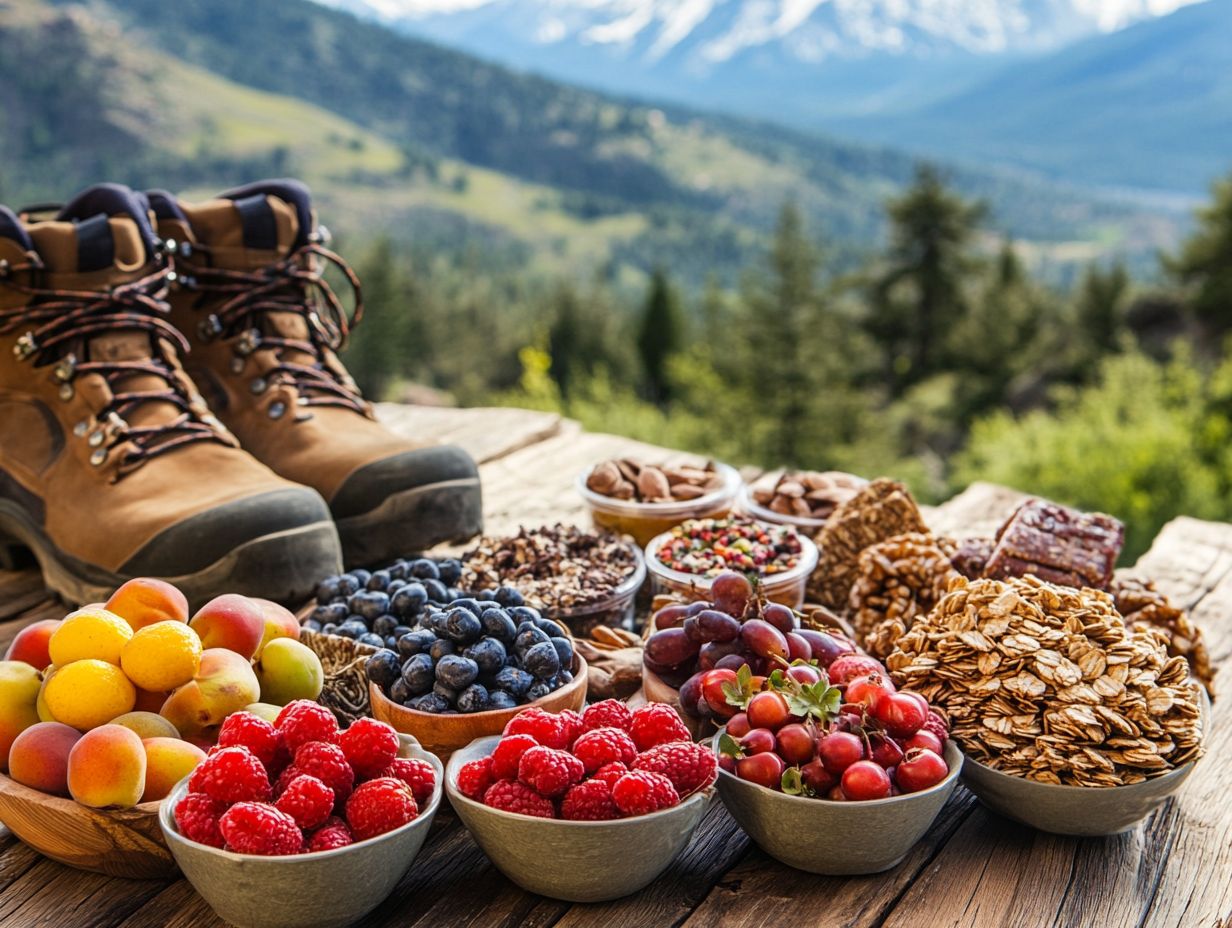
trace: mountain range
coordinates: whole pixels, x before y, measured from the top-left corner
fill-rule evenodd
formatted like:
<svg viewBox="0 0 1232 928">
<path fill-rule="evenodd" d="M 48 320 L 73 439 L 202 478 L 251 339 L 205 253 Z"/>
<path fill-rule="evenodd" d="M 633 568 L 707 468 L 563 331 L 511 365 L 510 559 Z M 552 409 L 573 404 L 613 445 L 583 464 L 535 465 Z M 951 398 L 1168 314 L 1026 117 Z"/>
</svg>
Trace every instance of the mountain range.
<svg viewBox="0 0 1232 928">
<path fill-rule="evenodd" d="M 676 100 L 980 163 L 992 160 L 1083 183 L 1195 194 L 1232 163 L 1232 4 L 1225 0 L 681 0 L 321 0 L 402 29 L 527 70 L 621 93 Z"/>
</svg>

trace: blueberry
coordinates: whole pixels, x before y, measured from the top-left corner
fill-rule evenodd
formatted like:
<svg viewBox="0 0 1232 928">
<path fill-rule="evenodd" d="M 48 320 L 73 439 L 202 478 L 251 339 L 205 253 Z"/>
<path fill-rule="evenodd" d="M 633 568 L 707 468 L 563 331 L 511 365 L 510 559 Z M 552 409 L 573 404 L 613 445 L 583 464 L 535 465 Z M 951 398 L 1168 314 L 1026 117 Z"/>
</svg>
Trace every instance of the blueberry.
<svg viewBox="0 0 1232 928">
<path fill-rule="evenodd" d="M 388 688 L 387 694 L 392 701 L 403 704 L 414 695 L 405 681 L 402 677 L 398 677 Z"/>
<path fill-rule="evenodd" d="M 414 695 L 422 694 L 431 690 L 435 679 L 435 668 L 433 660 L 429 655 L 420 653 L 412 656 L 401 666 L 401 678 L 407 686 L 410 693 Z"/>
<path fill-rule="evenodd" d="M 502 586 L 496 590 L 495 595 L 496 601 L 501 605 L 507 607 L 517 607 L 524 606 L 525 601 L 521 593 L 515 588 L 508 586 Z"/>
<path fill-rule="evenodd" d="M 337 633 L 338 623 L 327 623 L 320 629 L 323 634 L 331 635 Z"/>
<path fill-rule="evenodd" d="M 362 635 L 368 634 L 367 628 L 362 621 L 358 621 L 348 620 L 337 627 L 333 633 L 339 636 L 353 639 L 357 639 Z"/>
<path fill-rule="evenodd" d="M 423 607 L 428 601 L 428 593 L 423 584 L 416 582 L 412 582 L 402 587 L 392 594 L 391 599 L 390 611 L 397 616 L 404 618 L 410 618 L 419 614 Z"/>
<path fill-rule="evenodd" d="M 542 698 L 553 692 L 554 688 L 551 684 L 545 681 L 537 681 L 528 691 L 526 695 L 527 701 L 534 701 Z"/>
<path fill-rule="evenodd" d="M 338 624 L 346 620 L 351 612 L 343 601 L 316 607 L 311 615 L 323 624 L 331 622 Z"/>
<path fill-rule="evenodd" d="M 525 655 L 532 647 L 542 644 L 550 644 L 550 637 L 543 631 L 533 626 L 528 626 L 520 630 L 516 637 L 514 644 L 515 650 L 522 654 L 525 660 Z"/>
<path fill-rule="evenodd" d="M 432 631 L 425 629 L 417 629 L 398 637 L 398 650 L 403 659 L 408 658 L 416 654 L 428 652 L 437 639 Z"/>
<path fill-rule="evenodd" d="M 398 655 L 392 650 L 383 649 L 367 659 L 365 669 L 369 680 L 380 687 L 385 688 L 392 684 L 401 674 L 401 665 Z"/>
<path fill-rule="evenodd" d="M 385 640 L 381 635 L 370 632 L 366 632 L 356 638 L 358 643 L 369 645 L 380 648 L 385 648 Z"/>
<path fill-rule="evenodd" d="M 490 708 L 489 692 L 480 684 L 476 683 L 469 686 L 460 693 L 456 702 L 457 708 L 462 712 L 474 712 L 483 711 Z"/>
<path fill-rule="evenodd" d="M 414 561 L 410 564 L 408 569 L 409 575 L 415 578 L 423 580 L 440 580 L 440 572 L 436 564 L 432 561 L 426 558 L 421 558 Z"/>
<path fill-rule="evenodd" d="M 322 624 L 314 619 L 310 618 L 303 621 L 301 624 L 302 629 L 314 632 L 320 632 L 322 629 Z"/>
<path fill-rule="evenodd" d="M 395 578 L 390 580 L 386 591 L 391 595 L 403 587 L 407 585 L 407 581 Z"/>
<path fill-rule="evenodd" d="M 566 670 L 562 670 L 558 677 L 558 685 L 563 685 L 572 682 L 574 678 L 572 672 Z"/>
<path fill-rule="evenodd" d="M 406 580 L 407 575 L 408 562 L 404 559 L 398 559 L 386 568 L 392 580 Z"/>
<path fill-rule="evenodd" d="M 447 602 L 452 603 L 463 596 L 461 591 L 454 587 L 451 586 L 446 589 L 446 596 Z"/>
<path fill-rule="evenodd" d="M 401 637 L 402 635 L 407 634 L 414 630 L 413 627 L 403 624 L 396 625 L 391 634 L 396 639 Z"/>
<path fill-rule="evenodd" d="M 567 632 L 557 623 L 549 619 L 541 618 L 534 622 L 535 626 L 544 632 L 550 637 L 565 637 Z"/>
<path fill-rule="evenodd" d="M 391 634 L 385 637 L 384 642 L 384 646 L 389 649 L 396 651 L 397 645 L 397 637 Z"/>
<path fill-rule="evenodd" d="M 450 706 L 455 705 L 459 691 L 445 685 L 439 681 L 433 684 L 432 692 L 437 695 L 446 700 Z"/>
<path fill-rule="evenodd" d="M 454 643 L 448 639 L 444 638 L 439 638 L 430 645 L 429 652 L 433 660 L 438 661 L 447 656 L 453 655 L 456 651 L 456 647 Z"/>
<path fill-rule="evenodd" d="M 491 590 L 484 590 L 474 594 L 474 598 L 482 603 L 495 602 L 495 591 Z"/>
<path fill-rule="evenodd" d="M 490 709 L 507 709 L 517 707 L 518 701 L 509 693 L 500 689 L 490 689 L 488 693 Z"/>
<path fill-rule="evenodd" d="M 447 612 L 440 610 L 434 610 L 419 619 L 421 626 L 433 630 L 438 636 L 444 636 L 447 618 Z"/>
<path fill-rule="evenodd" d="M 464 656 L 474 661 L 483 673 L 495 673 L 503 667 L 506 655 L 506 650 L 504 646 L 499 640 L 492 638 L 482 638 L 465 650 Z"/>
<path fill-rule="evenodd" d="M 522 605 L 510 607 L 508 611 L 516 623 L 520 624 L 526 621 L 534 622 L 542 617 L 536 609 Z"/>
<path fill-rule="evenodd" d="M 573 666 L 574 649 L 571 641 L 562 637 L 552 637 L 551 641 L 557 652 L 559 660 L 560 666 L 567 669 Z"/>
<path fill-rule="evenodd" d="M 382 636 L 387 636 L 391 635 L 398 624 L 397 619 L 388 614 L 377 616 L 372 622 L 371 628 L 373 632 Z"/>
<path fill-rule="evenodd" d="M 459 560 L 451 558 L 442 560 L 437 564 L 439 578 L 445 583 L 451 586 L 456 585 L 461 578 L 463 569 L 462 564 Z"/>
<path fill-rule="evenodd" d="M 392 578 L 387 570 L 378 570 L 373 572 L 366 584 L 366 588 L 371 591 L 386 591 Z"/>
<path fill-rule="evenodd" d="M 550 640 L 535 645 L 526 651 L 523 657 L 525 669 L 541 680 L 549 679 L 557 675 L 560 671 L 560 660 L 555 647 Z"/>
<path fill-rule="evenodd" d="M 444 713 L 449 709 L 449 704 L 445 699 L 434 693 L 430 693 L 414 697 L 403 704 L 410 708 L 419 711 L 437 714 Z"/>
<path fill-rule="evenodd" d="M 365 569 L 355 569 L 349 572 L 359 585 L 360 588 L 364 588 L 371 577 L 371 572 Z"/>
<path fill-rule="evenodd" d="M 448 654 L 438 660 L 436 668 L 436 681 L 454 689 L 461 690 L 473 683 L 479 675 L 479 667 L 474 660 L 455 654 Z"/>
<path fill-rule="evenodd" d="M 451 606 L 458 608 L 464 608 L 471 612 L 477 617 L 481 616 L 483 611 L 482 605 L 476 600 L 470 597 L 458 597 L 451 602 Z"/>
<path fill-rule="evenodd" d="M 481 619 L 482 626 L 486 634 L 501 641 L 506 644 L 513 644 L 517 631 L 513 621 L 506 612 L 497 608 L 491 608 L 483 612 Z"/>
<path fill-rule="evenodd" d="M 520 669 L 522 665 L 520 656 L 514 651 L 510 651 L 507 655 L 505 662 L 505 667 L 512 667 Z"/>
<path fill-rule="evenodd" d="M 423 581 L 423 585 L 428 595 L 429 601 L 440 604 L 447 604 L 452 600 L 448 591 L 445 585 L 438 580 L 429 578 Z"/>
<path fill-rule="evenodd" d="M 445 635 L 459 645 L 469 644 L 477 640 L 482 634 L 482 626 L 478 617 L 472 612 L 464 608 L 456 608 L 449 611 L 446 617 L 444 631 Z"/>
<path fill-rule="evenodd" d="M 311 618 L 323 624 L 331 620 L 334 610 L 332 605 L 327 604 L 325 605 L 319 605 L 315 607 L 310 615 Z M 345 610 L 345 606 L 342 608 Z"/>
<path fill-rule="evenodd" d="M 335 575 L 324 578 L 320 581 L 316 590 L 316 600 L 320 603 L 328 603 L 340 595 L 340 577 Z"/>
<path fill-rule="evenodd" d="M 519 698 L 525 695 L 535 681 L 532 675 L 521 669 L 510 667 L 505 667 L 497 672 L 494 682 L 501 690 L 505 690 Z"/>
<path fill-rule="evenodd" d="M 348 597 L 361 589 L 361 585 L 355 577 L 349 574 L 345 574 L 337 578 L 337 593 L 335 597 L 331 597 L 331 599 L 342 598 Z"/>
<path fill-rule="evenodd" d="M 354 595 L 348 603 L 354 612 L 370 621 L 390 611 L 390 600 L 387 593 L 380 591 L 365 591 Z"/>
</svg>

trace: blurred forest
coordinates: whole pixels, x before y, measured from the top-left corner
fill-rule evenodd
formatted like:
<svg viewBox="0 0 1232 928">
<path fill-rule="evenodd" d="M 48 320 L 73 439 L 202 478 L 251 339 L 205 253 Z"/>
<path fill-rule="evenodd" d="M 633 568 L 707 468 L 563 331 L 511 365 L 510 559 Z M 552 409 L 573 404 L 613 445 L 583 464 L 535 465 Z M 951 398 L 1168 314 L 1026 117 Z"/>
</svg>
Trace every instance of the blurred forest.
<svg viewBox="0 0 1232 928">
<path fill-rule="evenodd" d="M 1092 264 L 1067 291 L 1032 278 L 1009 241 L 988 249 L 985 205 L 956 194 L 937 170 L 922 165 L 910 186 L 885 204 L 889 230 L 885 244 L 854 270 L 834 268 L 833 247 L 812 237 L 792 203 L 784 204 L 769 250 L 739 274 L 738 287 L 684 288 L 666 264 L 656 269 L 641 293 L 600 271 L 582 282 L 486 266 L 482 253 L 403 250 L 382 238 L 357 257 L 367 310 L 346 359 L 371 398 L 431 398 L 466 405 L 512 405 L 559 411 L 595 430 L 615 432 L 740 463 L 846 470 L 904 478 L 924 501 L 937 501 L 980 478 L 1118 515 L 1128 524 L 1127 557 L 1139 555 L 1164 522 L 1178 514 L 1220 519 L 1232 517 L 1232 194 L 1232 177 L 1217 185 L 1188 240 L 1173 254 L 1162 255 L 1154 283 L 1138 283 L 1118 264 Z"/>
</svg>

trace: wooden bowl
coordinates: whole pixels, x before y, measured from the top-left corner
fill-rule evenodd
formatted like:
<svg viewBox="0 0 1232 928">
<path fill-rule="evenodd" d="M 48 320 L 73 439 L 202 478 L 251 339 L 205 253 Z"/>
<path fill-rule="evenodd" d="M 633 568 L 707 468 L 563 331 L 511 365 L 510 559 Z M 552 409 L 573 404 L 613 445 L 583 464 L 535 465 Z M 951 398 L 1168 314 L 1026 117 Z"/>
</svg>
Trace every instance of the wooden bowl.
<svg viewBox="0 0 1232 928">
<path fill-rule="evenodd" d="M 574 653 L 573 681 L 539 700 L 509 709 L 499 709 L 466 714 L 434 714 L 411 709 L 393 702 L 374 684 L 369 684 L 372 716 L 391 725 L 398 731 L 412 735 L 424 748 L 446 762 L 453 752 L 480 738 L 501 734 L 509 720 L 524 709 L 534 706 L 550 712 L 559 712 L 569 709 L 580 711 L 585 703 L 588 667 L 581 655 Z"/>
<path fill-rule="evenodd" d="M 177 876 L 178 868 L 164 841 L 158 821 L 159 802 L 152 802 L 121 810 L 99 810 L 82 805 L 71 799 L 51 795 L 29 788 L 0 773 L 0 820 L 25 843 L 46 856 L 68 866 L 122 878 L 159 879 Z"/>
</svg>

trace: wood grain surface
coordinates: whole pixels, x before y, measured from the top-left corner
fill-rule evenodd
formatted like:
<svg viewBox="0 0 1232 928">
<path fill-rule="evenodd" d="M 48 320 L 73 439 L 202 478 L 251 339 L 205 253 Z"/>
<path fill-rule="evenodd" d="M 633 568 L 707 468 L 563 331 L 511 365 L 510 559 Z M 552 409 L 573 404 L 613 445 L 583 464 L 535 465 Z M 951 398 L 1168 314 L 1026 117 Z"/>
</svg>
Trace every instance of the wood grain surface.
<svg viewBox="0 0 1232 928">
<path fill-rule="evenodd" d="M 1101 839 L 1066 838 L 1039 833 L 990 813 L 960 786 L 929 833 L 896 869 L 864 879 L 823 877 L 794 871 L 768 858 L 742 833 L 719 803 L 709 811 L 687 849 L 658 881 L 632 897 L 599 905 L 573 905 L 521 892 L 494 869 L 448 809 L 443 809 L 420 856 L 390 897 L 364 921 L 365 926 L 444 926 L 634 928 L 641 926 L 813 926 L 857 928 L 1232 928 L 1232 737 L 1228 697 L 1215 700 L 1207 755 L 1178 796 L 1130 834 Z M 397 430 L 427 443 L 458 442 L 480 461 L 488 529 L 499 534 L 523 524 L 588 521 L 572 484 L 578 473 L 598 459 L 621 455 L 665 457 L 673 453 L 614 436 L 591 434 L 554 415 L 520 410 L 443 410 L 383 405 L 379 414 Z M 5 927 L 210 928 L 222 924 L 184 880 L 125 880 L 74 870 L 42 857 L 0 826 L 0 924 Z M 1189 609 L 1205 631 L 1225 688 L 1232 673 L 1232 526 L 1182 518 L 1168 524 L 1132 571 L 1150 579 Z M 966 534 L 989 534 L 1023 495 L 1008 489 L 979 483 L 926 515 L 934 529 Z M 63 609 L 44 594 L 36 571 L 0 572 L 0 648 L 28 622 L 63 615 Z M 618 848 L 614 850 L 612 867 L 637 849 Z"/>
</svg>

